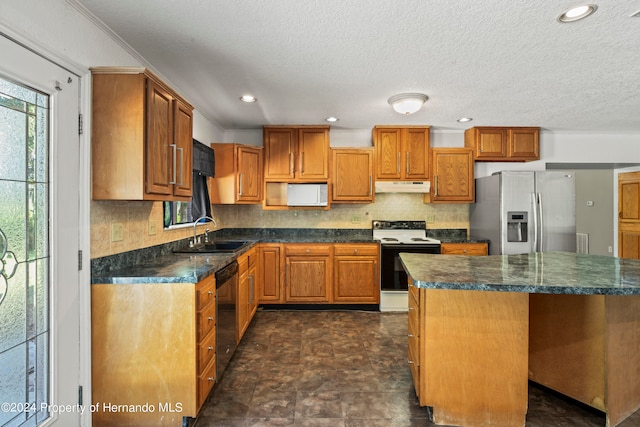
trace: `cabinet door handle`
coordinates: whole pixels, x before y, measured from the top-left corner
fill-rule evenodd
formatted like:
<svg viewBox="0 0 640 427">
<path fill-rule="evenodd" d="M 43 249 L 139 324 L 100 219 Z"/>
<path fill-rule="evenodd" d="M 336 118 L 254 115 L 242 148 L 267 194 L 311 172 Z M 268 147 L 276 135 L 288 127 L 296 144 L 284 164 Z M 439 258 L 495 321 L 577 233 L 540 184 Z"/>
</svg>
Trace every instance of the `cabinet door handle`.
<svg viewBox="0 0 640 427">
<path fill-rule="evenodd" d="M 435 179 L 435 190 L 434 197 L 438 197 L 438 177 L 436 174 Z"/>
<path fill-rule="evenodd" d="M 254 298 L 255 288 L 255 284 L 254 275 L 250 275 L 249 278 L 249 303 L 250 305 L 253 304 Z"/>
<path fill-rule="evenodd" d="M 243 194 L 243 175 L 241 172 L 239 175 L 239 196 L 242 196 Z"/>
<path fill-rule="evenodd" d="M 183 148 L 176 148 L 177 151 L 180 151 L 180 175 L 179 173 L 180 180 L 177 184 L 178 186 L 182 186 L 183 185 L 184 165 L 184 152 Z M 176 180 L 176 178 L 173 179 Z"/>
<path fill-rule="evenodd" d="M 401 160 L 401 155 L 399 151 L 397 154 L 397 174 L 400 174 L 401 170 L 401 164 L 400 166 Z"/>
<path fill-rule="evenodd" d="M 304 175 L 304 152 L 301 152 L 300 155 L 300 163 L 299 168 L 301 176 L 302 175 Z"/>
<path fill-rule="evenodd" d="M 370 175 L 369 180 L 369 196 L 372 196 L 372 191 L 373 187 L 372 182 L 372 175 Z"/>
<path fill-rule="evenodd" d="M 172 163 L 173 167 L 172 169 L 173 175 L 172 180 L 168 183 L 172 185 L 176 184 L 177 175 L 176 171 L 177 163 L 176 165 L 177 155 L 177 145 L 175 144 L 171 144 L 168 146 L 172 147 Z"/>
<path fill-rule="evenodd" d="M 207 295 L 208 294 L 210 296 L 214 295 L 214 291 L 208 291 Z"/>
<path fill-rule="evenodd" d="M 410 172 L 410 153 L 408 152 L 406 152 L 406 166 L 405 171 L 406 169 L 406 174 L 409 174 Z"/>
<path fill-rule="evenodd" d="M 215 320 L 214 317 L 210 316 L 208 317 L 208 321 L 214 321 Z"/>
<path fill-rule="evenodd" d="M 290 151 L 289 156 L 290 175 L 293 175 L 294 173 L 294 157 L 295 153 Z"/>
<path fill-rule="evenodd" d="M 209 352 L 214 351 L 214 347 L 213 346 L 209 346 L 208 349 Z"/>
</svg>

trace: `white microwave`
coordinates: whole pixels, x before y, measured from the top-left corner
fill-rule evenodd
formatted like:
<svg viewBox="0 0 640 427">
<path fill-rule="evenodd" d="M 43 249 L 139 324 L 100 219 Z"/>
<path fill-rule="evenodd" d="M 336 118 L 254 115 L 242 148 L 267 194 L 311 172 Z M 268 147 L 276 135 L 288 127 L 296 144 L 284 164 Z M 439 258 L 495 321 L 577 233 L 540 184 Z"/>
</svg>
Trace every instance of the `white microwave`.
<svg viewBox="0 0 640 427">
<path fill-rule="evenodd" d="M 325 182 L 320 184 L 287 184 L 287 206 L 328 206 L 328 186 Z"/>
</svg>

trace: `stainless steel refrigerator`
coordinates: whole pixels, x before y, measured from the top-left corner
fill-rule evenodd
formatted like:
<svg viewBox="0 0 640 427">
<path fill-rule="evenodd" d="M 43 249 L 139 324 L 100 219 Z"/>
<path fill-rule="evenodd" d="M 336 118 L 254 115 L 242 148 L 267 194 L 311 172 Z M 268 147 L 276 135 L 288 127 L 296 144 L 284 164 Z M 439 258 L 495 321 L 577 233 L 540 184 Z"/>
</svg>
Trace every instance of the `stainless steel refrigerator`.
<svg viewBox="0 0 640 427">
<path fill-rule="evenodd" d="M 470 233 L 473 237 L 489 239 L 489 254 L 518 254 L 547 251 L 576 251 L 575 177 L 574 172 L 564 171 L 502 171 L 487 177 L 475 179 L 476 201 L 470 208 Z"/>
</svg>

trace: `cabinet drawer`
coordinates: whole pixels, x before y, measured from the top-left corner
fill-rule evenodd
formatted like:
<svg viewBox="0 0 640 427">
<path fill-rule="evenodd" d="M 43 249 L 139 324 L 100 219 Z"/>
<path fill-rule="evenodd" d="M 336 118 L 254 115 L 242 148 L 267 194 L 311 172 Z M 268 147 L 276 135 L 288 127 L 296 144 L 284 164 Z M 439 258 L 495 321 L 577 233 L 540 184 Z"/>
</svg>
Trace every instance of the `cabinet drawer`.
<svg viewBox="0 0 640 427">
<path fill-rule="evenodd" d="M 202 309 L 215 299 L 216 293 L 216 287 L 215 276 L 211 275 L 197 284 L 196 291 L 196 309 L 200 310 Z"/>
<path fill-rule="evenodd" d="M 443 243 L 441 246 L 441 254 L 460 255 L 479 256 L 488 255 L 488 248 L 486 243 Z"/>
<path fill-rule="evenodd" d="M 197 405 L 198 409 L 202 406 L 208 395 L 215 384 L 216 380 L 216 359 L 217 358 L 213 357 L 209 364 L 202 373 L 198 376 L 197 395 Z"/>
<path fill-rule="evenodd" d="M 207 365 L 216 354 L 216 332 L 214 327 L 204 338 L 197 346 L 197 356 L 198 358 L 197 369 L 198 375 L 202 373 Z"/>
<path fill-rule="evenodd" d="M 379 253 L 379 248 L 377 244 L 337 244 L 334 248 L 334 254 L 337 256 L 377 256 Z"/>
<path fill-rule="evenodd" d="M 292 255 L 318 255 L 329 256 L 330 252 L 331 245 L 320 245 L 314 244 L 310 245 L 300 244 L 289 244 L 285 246 L 285 253 L 287 256 Z"/>
<path fill-rule="evenodd" d="M 197 325 L 197 336 L 196 338 L 199 343 L 215 326 L 216 322 L 216 304 L 209 304 L 205 309 L 197 313 L 196 319 Z"/>
</svg>

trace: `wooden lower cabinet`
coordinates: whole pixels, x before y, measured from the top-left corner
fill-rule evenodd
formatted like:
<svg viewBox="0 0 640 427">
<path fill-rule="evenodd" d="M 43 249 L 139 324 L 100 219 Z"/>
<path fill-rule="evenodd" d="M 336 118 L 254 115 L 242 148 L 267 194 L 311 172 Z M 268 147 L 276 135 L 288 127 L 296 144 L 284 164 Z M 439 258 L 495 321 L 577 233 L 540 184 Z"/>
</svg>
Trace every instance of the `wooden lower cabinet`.
<svg viewBox="0 0 640 427">
<path fill-rule="evenodd" d="M 281 257 L 282 249 L 282 244 L 272 243 L 263 243 L 258 246 L 258 265 L 257 269 L 258 273 L 257 288 L 258 302 L 261 304 L 279 304 L 284 302 L 282 287 L 284 280 L 284 257 Z"/>
<path fill-rule="evenodd" d="M 379 304 L 380 300 L 379 272 L 379 244 L 335 244 L 334 249 L 333 276 L 333 303 L 356 303 Z"/>
<path fill-rule="evenodd" d="M 432 407 L 433 423 L 440 425 L 483 426 L 521 426 L 525 424 L 528 398 L 528 367 L 527 363 L 528 327 L 528 293 L 468 291 L 464 290 L 418 289 L 409 282 L 408 341 L 408 358 L 419 405 Z"/>
<path fill-rule="evenodd" d="M 327 303 L 331 301 L 331 244 L 308 244 L 296 243 L 284 245 L 285 259 L 285 303 Z"/>
<path fill-rule="evenodd" d="M 239 343 L 247 329 L 257 309 L 256 286 L 257 259 L 258 255 L 256 248 L 253 248 L 238 257 L 238 274 L 236 308 L 237 306 L 236 325 L 236 343 Z"/>
<path fill-rule="evenodd" d="M 91 286 L 92 312 L 92 402 L 101 408 L 92 414 L 92 426 L 130 425 L 181 426 L 184 417 L 195 417 L 215 383 L 216 290 L 214 275 L 198 283 L 134 284 L 95 284 Z M 105 405 L 146 405 L 153 405 L 153 411 L 106 410 Z"/>
<path fill-rule="evenodd" d="M 481 256 L 485 256 L 488 255 L 488 243 L 441 243 L 441 254 L 456 255 Z"/>
<path fill-rule="evenodd" d="M 378 304 L 380 296 L 379 281 L 379 245 L 375 243 L 288 243 L 284 244 L 274 243 L 260 243 L 258 247 L 257 285 L 256 289 L 259 304 L 302 304 L 306 303 L 359 304 Z"/>
</svg>

